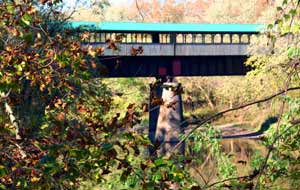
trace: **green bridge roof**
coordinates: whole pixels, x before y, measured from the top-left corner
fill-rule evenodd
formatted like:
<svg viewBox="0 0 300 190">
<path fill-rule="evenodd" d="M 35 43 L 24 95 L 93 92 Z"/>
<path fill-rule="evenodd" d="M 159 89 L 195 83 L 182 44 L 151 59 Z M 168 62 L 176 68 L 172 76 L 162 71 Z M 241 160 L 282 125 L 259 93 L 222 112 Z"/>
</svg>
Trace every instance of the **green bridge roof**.
<svg viewBox="0 0 300 190">
<path fill-rule="evenodd" d="M 69 27 L 85 30 L 100 31 L 133 32 L 215 32 L 213 33 L 219 32 L 226 33 L 224 32 L 233 33 L 257 33 L 263 31 L 265 25 L 259 24 L 202 24 L 180 23 L 147 23 L 125 22 L 91 22 L 75 21 L 69 22 L 68 28 Z"/>
</svg>

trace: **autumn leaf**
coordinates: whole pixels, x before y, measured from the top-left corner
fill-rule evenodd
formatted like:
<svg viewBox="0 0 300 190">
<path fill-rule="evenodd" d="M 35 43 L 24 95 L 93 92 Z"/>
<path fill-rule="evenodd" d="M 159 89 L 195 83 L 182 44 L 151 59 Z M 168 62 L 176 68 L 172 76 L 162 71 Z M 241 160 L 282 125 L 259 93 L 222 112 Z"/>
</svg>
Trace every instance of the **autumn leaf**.
<svg viewBox="0 0 300 190">
<path fill-rule="evenodd" d="M 91 63 L 92 68 L 95 69 L 97 68 L 97 63 L 96 65 L 95 61 L 92 60 Z"/>
<path fill-rule="evenodd" d="M 29 180 L 34 183 L 35 182 L 37 182 L 41 179 L 37 177 L 33 177 Z"/>
<path fill-rule="evenodd" d="M 89 46 L 88 49 L 88 55 L 92 56 L 93 58 L 96 57 L 97 52 L 94 50 L 92 46 Z"/>
<path fill-rule="evenodd" d="M 46 84 L 41 84 L 39 89 L 41 90 L 39 91 L 44 91 L 46 86 L 44 85 Z"/>
<path fill-rule="evenodd" d="M 58 121 L 61 121 L 65 119 L 65 113 L 64 112 L 60 112 L 56 117 L 57 122 Z"/>
<path fill-rule="evenodd" d="M 164 105 L 164 102 L 162 98 L 154 97 L 153 99 L 152 97 L 151 105 L 153 106 Z"/>
<path fill-rule="evenodd" d="M 97 50 L 96 51 L 98 55 L 103 55 L 104 53 L 104 49 L 105 51 L 104 47 L 99 47 L 95 49 Z"/>
<path fill-rule="evenodd" d="M 29 7 L 27 10 L 27 13 L 31 15 L 33 15 L 36 11 L 37 10 L 33 7 Z"/>
<path fill-rule="evenodd" d="M 112 41 L 108 43 L 107 49 L 118 50 L 118 48 L 115 43 L 116 42 L 112 42 Z"/>
<path fill-rule="evenodd" d="M 131 56 L 135 56 L 143 53 L 143 47 L 141 46 L 137 47 L 139 48 L 134 48 L 133 45 L 130 50 L 130 52 Z"/>
<path fill-rule="evenodd" d="M 85 32 L 80 35 L 81 40 L 85 40 L 89 38 L 90 34 L 87 32 Z"/>
<path fill-rule="evenodd" d="M 78 112 L 84 114 L 89 112 L 91 112 L 87 109 L 82 105 L 77 105 L 77 108 Z"/>
<path fill-rule="evenodd" d="M 15 37 L 19 36 L 19 31 L 14 27 L 12 27 L 8 29 L 9 33 L 10 33 Z"/>
</svg>

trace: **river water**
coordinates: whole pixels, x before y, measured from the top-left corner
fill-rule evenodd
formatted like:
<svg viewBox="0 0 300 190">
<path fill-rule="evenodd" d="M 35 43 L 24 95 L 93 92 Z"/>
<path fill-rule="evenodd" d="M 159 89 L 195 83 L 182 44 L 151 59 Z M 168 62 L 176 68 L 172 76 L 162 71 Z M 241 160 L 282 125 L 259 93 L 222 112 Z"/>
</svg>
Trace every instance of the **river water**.
<svg viewBox="0 0 300 190">
<path fill-rule="evenodd" d="M 250 174 L 252 170 L 251 167 L 251 162 L 253 158 L 256 154 L 265 155 L 267 154 L 267 148 L 262 144 L 260 140 L 254 139 L 240 138 L 235 138 L 233 139 L 224 139 L 220 140 L 221 148 L 222 152 L 223 152 L 228 156 L 231 163 L 236 167 L 237 171 L 237 176 L 245 176 Z M 217 175 L 218 169 L 216 166 L 216 160 L 209 152 L 205 152 L 205 151 L 193 156 L 197 156 L 197 160 L 198 159 L 202 161 L 198 163 L 194 162 L 189 169 L 192 175 L 196 180 L 201 182 L 201 184 L 210 184 L 216 181 L 218 177 Z"/>
</svg>

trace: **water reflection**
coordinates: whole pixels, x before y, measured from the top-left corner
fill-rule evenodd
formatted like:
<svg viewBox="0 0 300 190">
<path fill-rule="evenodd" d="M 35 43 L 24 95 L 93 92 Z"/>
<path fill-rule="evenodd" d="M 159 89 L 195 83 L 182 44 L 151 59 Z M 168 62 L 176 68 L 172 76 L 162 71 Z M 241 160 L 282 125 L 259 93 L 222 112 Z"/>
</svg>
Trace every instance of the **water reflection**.
<svg viewBox="0 0 300 190">
<path fill-rule="evenodd" d="M 262 145 L 259 140 L 251 139 L 247 139 L 241 138 L 243 139 L 224 139 L 220 140 L 221 149 L 225 154 L 229 156 L 231 162 L 236 166 L 237 170 L 237 176 L 244 176 L 250 174 L 251 170 L 251 160 L 255 154 L 259 151 L 261 155 L 266 155 L 267 151 L 266 147 Z M 190 171 L 197 181 L 201 182 L 203 185 L 212 183 L 216 181 L 218 177 L 217 175 L 218 169 L 216 166 L 216 160 L 209 151 L 204 151 L 195 155 L 194 153 L 193 157 L 200 158 L 201 162 L 193 161 L 189 168 Z"/>
</svg>

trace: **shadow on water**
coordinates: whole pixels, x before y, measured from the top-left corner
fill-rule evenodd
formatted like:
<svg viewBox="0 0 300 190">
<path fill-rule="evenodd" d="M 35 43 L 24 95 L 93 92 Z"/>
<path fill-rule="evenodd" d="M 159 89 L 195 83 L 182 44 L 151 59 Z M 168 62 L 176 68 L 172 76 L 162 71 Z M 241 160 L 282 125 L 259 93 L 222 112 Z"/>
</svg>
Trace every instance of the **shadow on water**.
<svg viewBox="0 0 300 190">
<path fill-rule="evenodd" d="M 224 139 L 239 138 L 255 137 L 258 137 L 264 134 L 264 132 L 266 132 L 270 127 L 270 126 L 278 121 L 278 118 L 276 117 L 269 117 L 269 118 L 265 120 L 263 124 L 261 126 L 259 130 L 254 132 L 244 134 L 234 135 L 225 136 L 221 137 Z"/>
<path fill-rule="evenodd" d="M 259 138 L 254 138 L 260 136 L 264 134 L 270 127 L 274 123 L 278 122 L 278 118 L 274 117 L 270 117 L 264 121 L 260 127 L 261 128 L 257 131 L 244 134 L 235 135 L 231 135 L 220 138 L 220 143 L 222 152 L 229 157 L 231 163 L 236 167 L 237 171 L 237 176 L 249 175 L 253 169 L 251 166 L 252 161 L 255 155 L 259 152 L 259 155 L 264 156 L 267 154 L 267 149 L 261 142 Z M 196 158 L 201 161 L 194 162 L 189 169 L 192 175 L 195 179 L 203 184 L 214 183 L 212 182 L 218 181 L 218 169 L 216 162 L 216 158 L 211 155 L 210 151 L 205 150 L 200 153 L 193 154 L 192 157 Z M 193 143 L 189 145 L 193 147 Z"/>
</svg>

